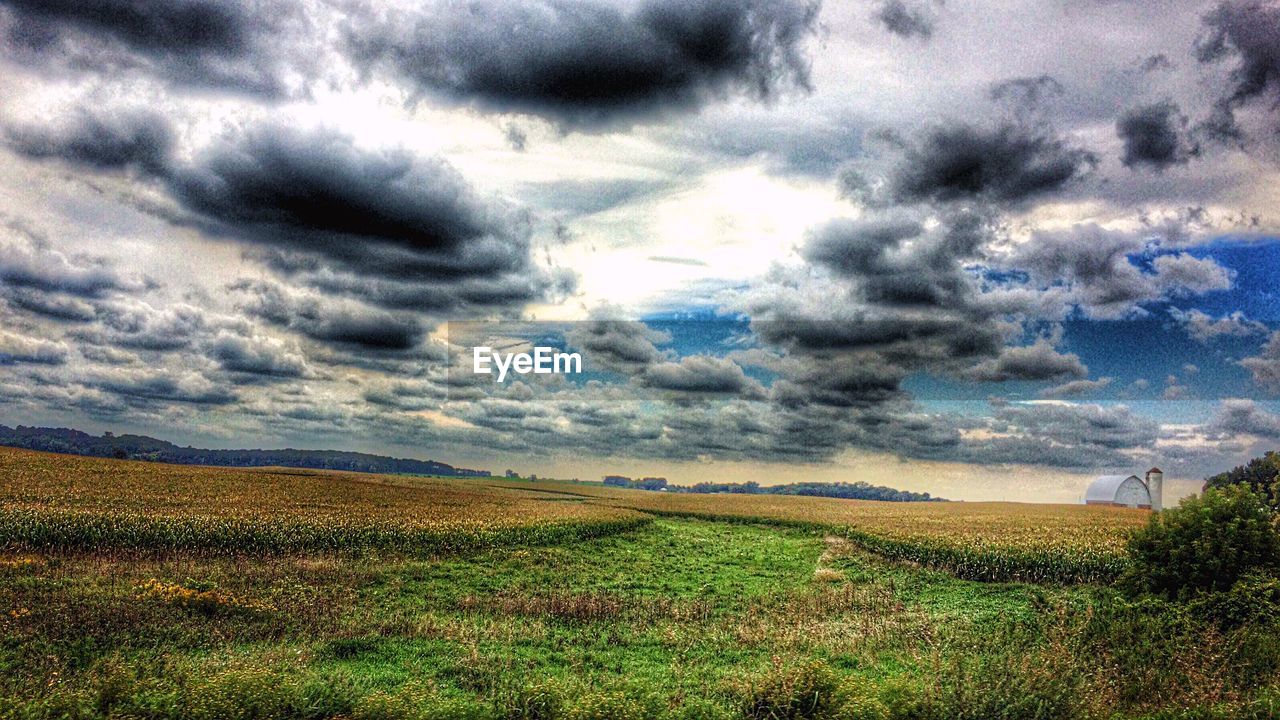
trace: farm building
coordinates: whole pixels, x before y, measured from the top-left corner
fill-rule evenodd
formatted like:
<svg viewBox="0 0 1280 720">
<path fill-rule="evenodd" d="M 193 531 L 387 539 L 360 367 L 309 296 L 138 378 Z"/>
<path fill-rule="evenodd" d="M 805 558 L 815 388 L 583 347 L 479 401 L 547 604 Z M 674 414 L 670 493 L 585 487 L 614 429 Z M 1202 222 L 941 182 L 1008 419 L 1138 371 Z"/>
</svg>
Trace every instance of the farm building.
<svg viewBox="0 0 1280 720">
<path fill-rule="evenodd" d="M 1108 505 L 1152 509 L 1158 511 L 1162 509 L 1162 470 L 1154 467 L 1147 471 L 1145 481 L 1134 475 L 1107 475 L 1096 478 L 1087 489 L 1084 503 L 1092 505 Z"/>
</svg>

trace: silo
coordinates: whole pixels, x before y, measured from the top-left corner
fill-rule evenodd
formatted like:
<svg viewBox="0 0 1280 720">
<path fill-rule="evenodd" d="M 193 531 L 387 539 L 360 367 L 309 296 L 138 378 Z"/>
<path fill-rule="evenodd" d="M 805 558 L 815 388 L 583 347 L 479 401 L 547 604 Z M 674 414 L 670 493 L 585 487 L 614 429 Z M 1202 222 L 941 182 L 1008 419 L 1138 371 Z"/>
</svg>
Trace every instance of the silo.
<svg viewBox="0 0 1280 720">
<path fill-rule="evenodd" d="M 1156 466 L 1146 472 L 1146 482 L 1151 500 L 1151 509 L 1158 512 L 1163 509 L 1162 494 L 1162 483 L 1163 475 L 1161 470 Z"/>
</svg>

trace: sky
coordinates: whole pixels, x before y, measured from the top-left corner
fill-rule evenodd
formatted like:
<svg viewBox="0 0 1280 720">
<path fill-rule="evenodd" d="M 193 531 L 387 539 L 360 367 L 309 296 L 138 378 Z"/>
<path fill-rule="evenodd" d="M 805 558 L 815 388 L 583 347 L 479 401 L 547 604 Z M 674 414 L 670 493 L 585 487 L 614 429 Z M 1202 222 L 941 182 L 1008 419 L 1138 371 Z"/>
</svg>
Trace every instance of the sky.
<svg viewBox="0 0 1280 720">
<path fill-rule="evenodd" d="M 866 0 L 497 0 L 389 2 L 350 0 L 0 0 L 0 423 L 144 433 L 195 446 L 351 449 L 550 476 L 664 475 L 674 482 L 861 480 L 958 499 L 1079 502 L 1092 475 L 1162 467 L 1170 495 L 1194 492 L 1202 479 L 1276 446 L 1280 432 L 1280 5 L 1274 2 Z M 477 336 L 514 348 L 546 343 L 585 355 L 586 373 L 492 380 L 465 372 Z"/>
</svg>

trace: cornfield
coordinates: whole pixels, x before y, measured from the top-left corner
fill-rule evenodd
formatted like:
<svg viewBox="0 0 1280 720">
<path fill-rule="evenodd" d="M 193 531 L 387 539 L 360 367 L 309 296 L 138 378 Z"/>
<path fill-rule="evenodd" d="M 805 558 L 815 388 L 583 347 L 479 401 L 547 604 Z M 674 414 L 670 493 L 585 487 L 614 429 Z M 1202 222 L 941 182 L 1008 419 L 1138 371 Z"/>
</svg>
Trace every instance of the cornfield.
<svg viewBox="0 0 1280 720">
<path fill-rule="evenodd" d="M 440 554 L 506 545 L 556 542 L 628 531 L 663 515 L 794 526 L 842 536 L 867 550 L 894 559 L 946 570 L 963 578 L 984 581 L 1097 582 L 1111 579 L 1125 567 L 1124 542 L 1129 532 L 1145 523 L 1146 512 L 1111 507 L 1001 503 L 892 503 L 792 496 L 670 494 L 548 481 L 534 483 L 493 480 L 444 480 L 274 468 L 248 469 L 194 467 L 76 457 L 0 448 L 0 549 L 128 550 L 153 552 L 194 551 L 216 554 L 312 552 L 389 552 Z"/>
<path fill-rule="evenodd" d="M 225 554 L 243 553 L 387 551 L 430 554 L 447 553 L 506 544 L 560 541 L 624 531 L 650 521 L 649 516 L 632 510 L 574 502 L 550 502 L 473 481 L 444 481 L 279 469 L 251 470 L 178 466 L 65 456 L 0 448 L 0 547 L 79 550 L 198 551 Z"/>
</svg>

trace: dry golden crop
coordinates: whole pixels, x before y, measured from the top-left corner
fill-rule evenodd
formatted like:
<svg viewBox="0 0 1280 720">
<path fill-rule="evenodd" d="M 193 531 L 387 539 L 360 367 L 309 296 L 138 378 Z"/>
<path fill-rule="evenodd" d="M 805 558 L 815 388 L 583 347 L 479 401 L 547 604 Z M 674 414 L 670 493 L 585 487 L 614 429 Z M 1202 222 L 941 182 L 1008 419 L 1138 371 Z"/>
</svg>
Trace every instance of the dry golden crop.
<svg viewBox="0 0 1280 720">
<path fill-rule="evenodd" d="M 194 467 L 78 457 L 0 448 L 0 548 L 117 549 L 147 551 L 197 550 L 216 553 L 386 550 L 421 553 L 450 552 L 510 543 L 544 542 L 624 531 L 663 514 L 808 527 L 839 534 L 878 554 L 948 570 L 964 578 L 997 581 L 1094 581 L 1112 578 L 1125 565 L 1124 540 L 1130 531 L 1144 523 L 1148 513 L 1120 508 L 1006 503 L 894 503 L 795 496 L 661 493 L 564 482 L 511 482 L 492 479 L 447 480 L 277 468 L 247 469 Z"/>
<path fill-rule="evenodd" d="M 577 502 L 549 502 L 526 493 L 491 487 L 482 480 L 440 480 L 276 468 L 258 469 L 211 468 L 89 458 L 0 448 L 0 546 L 140 550 L 198 550 L 227 553 L 250 552 L 395 550 L 409 552 L 446 552 L 513 542 L 530 542 L 590 536 L 628 529 L 648 520 L 644 514 L 625 509 Z"/>
</svg>

